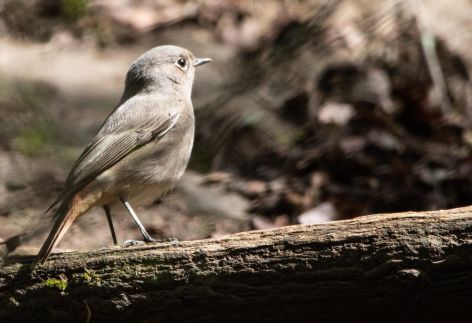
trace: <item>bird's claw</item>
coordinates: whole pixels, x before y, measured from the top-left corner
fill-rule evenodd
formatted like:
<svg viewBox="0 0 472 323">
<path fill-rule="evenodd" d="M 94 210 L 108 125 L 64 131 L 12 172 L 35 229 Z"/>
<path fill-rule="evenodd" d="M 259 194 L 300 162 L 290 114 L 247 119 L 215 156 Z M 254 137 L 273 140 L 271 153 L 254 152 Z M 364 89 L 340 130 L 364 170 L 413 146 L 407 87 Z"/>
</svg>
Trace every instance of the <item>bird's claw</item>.
<svg viewBox="0 0 472 323">
<path fill-rule="evenodd" d="M 138 245 L 145 244 L 145 241 L 137 240 L 126 240 L 125 242 L 124 240 L 123 246 L 124 248 Z"/>
<path fill-rule="evenodd" d="M 171 237 L 171 238 L 164 239 L 162 242 L 166 242 L 170 244 L 172 246 L 178 245 L 179 244 L 179 240 L 176 238 Z"/>
<path fill-rule="evenodd" d="M 143 241 L 144 240 L 127 240 L 123 243 L 123 247 L 128 247 L 145 244 L 148 243 L 168 243 L 172 246 L 178 245 L 179 244 L 179 240 L 175 238 L 171 238 L 159 239 L 159 240 L 151 238 L 148 238 Z"/>
</svg>

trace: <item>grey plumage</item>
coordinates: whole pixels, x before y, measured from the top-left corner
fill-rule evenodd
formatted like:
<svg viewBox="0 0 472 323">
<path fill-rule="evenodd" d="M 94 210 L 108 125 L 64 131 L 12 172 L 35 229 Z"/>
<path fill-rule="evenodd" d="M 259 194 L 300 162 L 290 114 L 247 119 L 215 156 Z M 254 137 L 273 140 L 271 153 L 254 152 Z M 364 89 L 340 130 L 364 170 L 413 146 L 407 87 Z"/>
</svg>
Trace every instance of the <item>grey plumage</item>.
<svg viewBox="0 0 472 323">
<path fill-rule="evenodd" d="M 148 51 L 134 62 L 127 73 L 124 92 L 118 105 L 105 121 L 98 133 L 77 160 L 67 178 L 63 192 L 58 197 L 51 207 L 59 205 L 56 222 L 51 233 L 38 254 L 36 262 L 43 262 L 73 221 L 79 216 L 95 205 L 107 206 L 120 200 L 129 201 L 133 204 L 141 204 L 149 202 L 173 187 L 176 182 L 182 175 L 189 160 L 194 138 L 194 118 L 191 95 L 195 67 L 211 60 L 197 59 L 188 50 L 174 46 L 161 46 Z"/>
</svg>

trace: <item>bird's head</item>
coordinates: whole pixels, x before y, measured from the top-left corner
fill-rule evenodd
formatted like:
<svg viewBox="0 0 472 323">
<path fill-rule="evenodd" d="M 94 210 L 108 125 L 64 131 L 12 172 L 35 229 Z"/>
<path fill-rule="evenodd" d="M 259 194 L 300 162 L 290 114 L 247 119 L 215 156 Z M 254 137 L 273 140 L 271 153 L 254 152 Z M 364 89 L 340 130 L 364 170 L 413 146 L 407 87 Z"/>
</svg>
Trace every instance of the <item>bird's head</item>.
<svg viewBox="0 0 472 323">
<path fill-rule="evenodd" d="M 195 68 L 211 61 L 209 58 L 197 58 L 188 50 L 180 47 L 169 45 L 155 47 L 148 51 L 140 57 L 131 65 L 126 78 L 126 85 L 125 94 L 127 90 L 133 95 L 143 91 L 177 91 L 190 96 L 195 73 Z"/>
</svg>

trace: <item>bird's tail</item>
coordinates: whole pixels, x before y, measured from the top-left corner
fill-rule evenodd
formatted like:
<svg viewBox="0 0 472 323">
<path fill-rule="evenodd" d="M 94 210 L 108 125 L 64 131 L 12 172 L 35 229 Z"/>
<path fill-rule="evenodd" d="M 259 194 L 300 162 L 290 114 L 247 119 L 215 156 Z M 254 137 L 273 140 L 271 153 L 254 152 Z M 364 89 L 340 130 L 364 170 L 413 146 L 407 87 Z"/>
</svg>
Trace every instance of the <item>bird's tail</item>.
<svg viewBox="0 0 472 323">
<path fill-rule="evenodd" d="M 80 207 L 80 200 L 76 194 L 72 199 L 68 199 L 63 201 L 57 211 L 55 217 L 56 219 L 53 227 L 49 235 L 46 240 L 43 244 L 35 260 L 31 265 L 30 269 L 33 270 L 36 265 L 44 262 L 50 254 L 55 245 L 60 241 L 71 225 L 75 220 L 79 216 L 87 211 Z"/>
</svg>

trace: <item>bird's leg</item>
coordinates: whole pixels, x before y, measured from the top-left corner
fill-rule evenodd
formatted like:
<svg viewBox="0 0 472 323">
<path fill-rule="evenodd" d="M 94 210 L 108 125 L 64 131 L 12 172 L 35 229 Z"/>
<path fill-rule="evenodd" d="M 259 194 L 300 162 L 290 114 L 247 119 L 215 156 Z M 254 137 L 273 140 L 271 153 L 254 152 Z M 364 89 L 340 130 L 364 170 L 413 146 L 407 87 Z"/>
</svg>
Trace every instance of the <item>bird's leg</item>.
<svg viewBox="0 0 472 323">
<path fill-rule="evenodd" d="M 108 205 L 104 205 L 103 208 L 106 214 L 107 219 L 111 233 L 114 245 L 118 245 L 118 244 L 114 228 L 111 215 L 110 209 Z"/>
<path fill-rule="evenodd" d="M 138 217 L 128 201 L 127 201 L 122 197 L 120 197 L 120 201 L 124 204 L 130 214 L 143 235 L 145 243 L 146 242 L 155 242 L 158 241 L 154 239 L 148 234 L 143 225 L 140 221 Z"/>
</svg>

